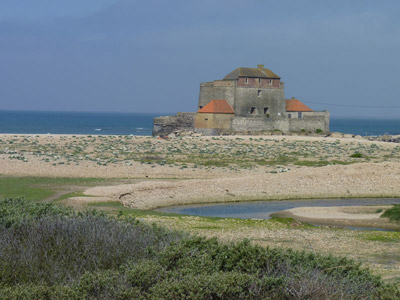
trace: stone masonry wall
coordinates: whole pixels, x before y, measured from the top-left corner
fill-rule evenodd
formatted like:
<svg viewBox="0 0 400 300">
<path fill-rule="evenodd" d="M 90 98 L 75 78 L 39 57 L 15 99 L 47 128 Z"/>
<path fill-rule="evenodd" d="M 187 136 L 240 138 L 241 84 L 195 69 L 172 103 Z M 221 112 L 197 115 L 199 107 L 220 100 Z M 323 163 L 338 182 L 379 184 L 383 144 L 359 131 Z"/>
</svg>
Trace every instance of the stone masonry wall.
<svg viewBox="0 0 400 300">
<path fill-rule="evenodd" d="M 256 78 L 247 78 L 247 82 L 245 77 L 240 77 L 237 82 L 237 86 L 245 87 L 262 88 L 279 88 L 280 86 L 280 79 L 276 79 Z"/>
<path fill-rule="evenodd" d="M 199 113 L 195 116 L 194 121 L 194 127 L 197 128 L 207 128 L 212 129 L 210 128 L 223 129 L 230 130 L 231 128 L 231 121 L 233 117 L 233 114 L 226 114 L 204 113 Z"/>
<path fill-rule="evenodd" d="M 212 100 L 226 100 L 234 108 L 235 90 L 235 81 L 216 81 L 212 82 L 202 83 L 200 87 L 200 92 L 198 104 L 198 110 L 201 106 L 203 107 L 207 104 Z"/>
<path fill-rule="evenodd" d="M 235 112 L 235 116 L 245 117 L 247 116 L 251 116 L 251 108 L 254 107 L 255 109 L 254 115 L 264 115 L 264 108 L 268 109 L 267 113 L 272 120 L 278 119 L 283 116 L 286 116 L 286 112 L 284 91 L 283 87 L 281 88 L 261 88 L 241 87 L 237 87 L 236 90 L 235 104 L 234 108 Z"/>
<path fill-rule="evenodd" d="M 324 132 L 329 132 L 329 122 L 330 117 L 329 112 L 325 111 L 321 112 L 317 112 L 302 112 L 303 118 L 293 118 L 289 119 L 289 130 L 292 132 L 299 132 L 303 130 L 308 131 L 314 132 L 318 129 L 320 129 Z"/>
<path fill-rule="evenodd" d="M 276 119 L 272 121 L 267 118 L 263 117 L 235 117 L 232 121 L 232 132 L 257 132 L 268 131 L 279 130 L 283 132 L 289 132 L 289 119 L 285 118 Z"/>
</svg>

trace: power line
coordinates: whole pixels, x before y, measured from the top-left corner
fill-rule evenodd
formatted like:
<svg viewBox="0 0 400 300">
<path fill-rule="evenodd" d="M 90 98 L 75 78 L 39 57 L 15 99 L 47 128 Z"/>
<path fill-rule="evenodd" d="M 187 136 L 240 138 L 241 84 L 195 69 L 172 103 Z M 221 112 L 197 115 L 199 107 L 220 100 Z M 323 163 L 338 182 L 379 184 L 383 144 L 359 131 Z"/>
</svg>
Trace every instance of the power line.
<svg viewBox="0 0 400 300">
<path fill-rule="evenodd" d="M 303 102 L 312 104 L 316 104 L 330 106 L 343 107 L 360 108 L 368 108 L 381 109 L 385 109 L 400 108 L 400 106 L 370 106 L 354 105 L 336 104 L 328 103 L 324 103 L 308 101 L 301 101 Z"/>
</svg>

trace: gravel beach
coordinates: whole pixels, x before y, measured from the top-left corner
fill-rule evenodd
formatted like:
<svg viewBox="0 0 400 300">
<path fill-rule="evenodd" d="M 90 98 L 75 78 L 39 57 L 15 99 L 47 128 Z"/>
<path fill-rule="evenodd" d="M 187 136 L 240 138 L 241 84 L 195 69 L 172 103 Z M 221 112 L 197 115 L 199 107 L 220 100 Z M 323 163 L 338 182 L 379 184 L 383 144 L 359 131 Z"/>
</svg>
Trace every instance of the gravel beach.
<svg viewBox="0 0 400 300">
<path fill-rule="evenodd" d="M 133 208 L 148 209 L 181 204 L 277 199 L 331 198 L 342 197 L 400 197 L 400 147 L 394 143 L 370 141 L 358 138 L 344 138 L 297 136 L 262 136 L 190 137 L 162 140 L 153 137 L 119 136 L 24 135 L 2 134 L 0 138 L 0 174 L 4 176 L 81 177 L 104 178 L 141 178 L 139 183 L 96 187 L 88 189 L 85 194 L 98 197 L 103 201 L 120 201 L 125 205 Z M 73 201 L 95 201 L 83 196 Z M 353 158 L 352 153 L 361 153 L 361 158 Z"/>
</svg>

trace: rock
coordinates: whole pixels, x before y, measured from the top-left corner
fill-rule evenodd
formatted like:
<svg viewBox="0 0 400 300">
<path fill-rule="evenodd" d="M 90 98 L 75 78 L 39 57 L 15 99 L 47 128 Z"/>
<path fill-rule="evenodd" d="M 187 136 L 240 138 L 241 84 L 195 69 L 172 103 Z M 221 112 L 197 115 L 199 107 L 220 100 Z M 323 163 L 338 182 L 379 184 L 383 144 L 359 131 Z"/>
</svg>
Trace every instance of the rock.
<svg viewBox="0 0 400 300">
<path fill-rule="evenodd" d="M 343 134 L 338 132 L 331 132 L 329 136 L 333 138 L 342 138 L 343 136 Z"/>
<path fill-rule="evenodd" d="M 354 138 L 357 139 L 365 139 L 363 137 L 359 135 L 355 135 Z"/>
<path fill-rule="evenodd" d="M 343 134 L 343 137 L 346 138 L 353 138 L 353 135 L 351 134 Z"/>
<path fill-rule="evenodd" d="M 184 131 L 180 133 L 180 136 L 185 137 L 189 136 L 193 136 L 194 133 L 191 131 Z"/>
</svg>

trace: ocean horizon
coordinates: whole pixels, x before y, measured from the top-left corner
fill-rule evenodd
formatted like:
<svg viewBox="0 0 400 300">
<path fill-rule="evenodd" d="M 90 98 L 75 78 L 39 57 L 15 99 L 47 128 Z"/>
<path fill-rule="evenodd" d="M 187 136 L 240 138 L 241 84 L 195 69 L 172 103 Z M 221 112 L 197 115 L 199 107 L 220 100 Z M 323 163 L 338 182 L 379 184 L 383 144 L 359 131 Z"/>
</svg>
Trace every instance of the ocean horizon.
<svg viewBox="0 0 400 300">
<path fill-rule="evenodd" d="M 151 136 L 154 117 L 165 115 L 171 115 L 175 113 L 140 113 L 106 112 L 75 112 L 29 111 L 0 111 L 0 133 L 21 134 L 80 134 L 103 135 L 130 135 Z M 383 134 L 395 135 L 400 134 L 400 119 L 394 119 L 348 118 L 332 117 L 330 124 L 330 131 L 366 136 L 367 135 L 385 135 Z"/>
</svg>

